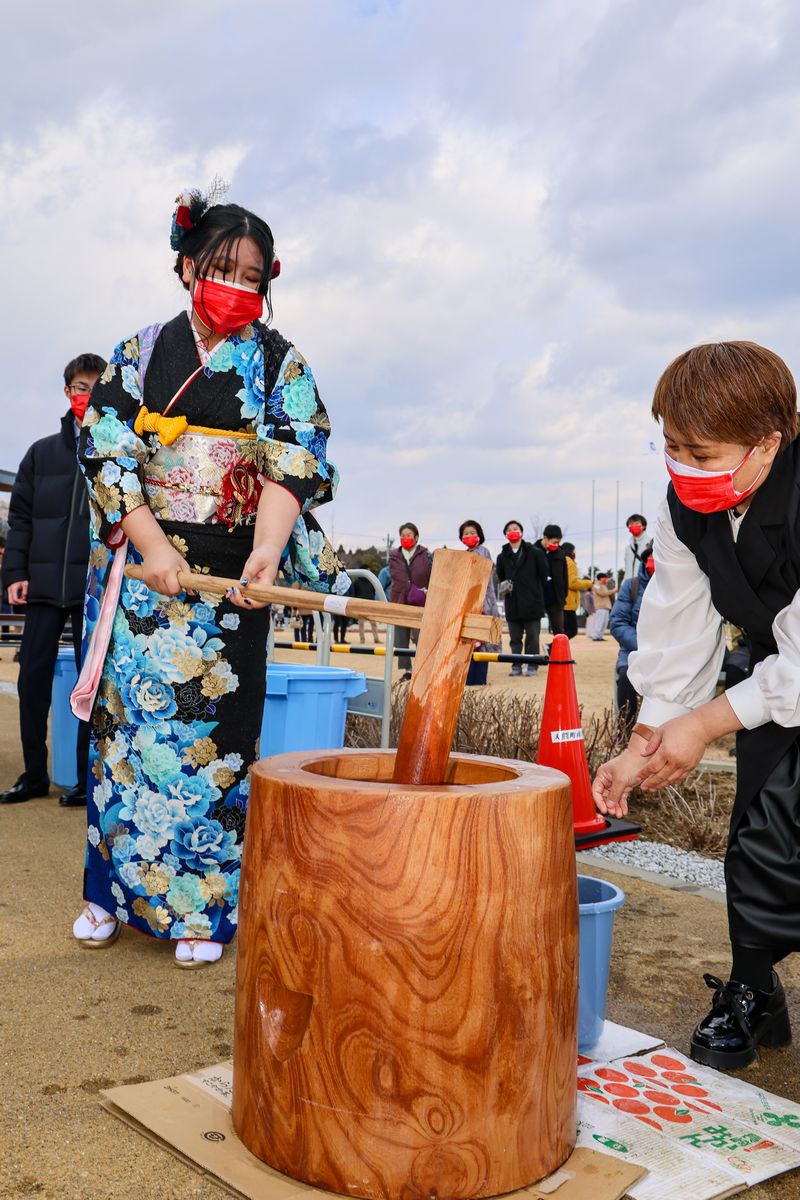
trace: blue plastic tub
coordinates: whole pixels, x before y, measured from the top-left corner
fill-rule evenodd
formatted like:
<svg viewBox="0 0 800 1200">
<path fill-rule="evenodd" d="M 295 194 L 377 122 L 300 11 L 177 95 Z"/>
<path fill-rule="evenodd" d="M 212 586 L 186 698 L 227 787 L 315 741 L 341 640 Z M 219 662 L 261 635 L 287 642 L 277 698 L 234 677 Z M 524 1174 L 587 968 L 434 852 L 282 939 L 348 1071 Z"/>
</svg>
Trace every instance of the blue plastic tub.
<svg viewBox="0 0 800 1200">
<path fill-rule="evenodd" d="M 263 757 L 294 751 L 321 749 L 338 749 L 343 746 L 347 704 L 349 699 L 367 690 L 364 674 L 347 668 L 319 667 L 269 663 L 267 670 L 267 684 L 259 754 Z"/>
<path fill-rule="evenodd" d="M 603 1030 L 613 934 L 614 912 L 624 903 L 624 892 L 614 885 L 601 879 L 578 875 L 578 893 L 580 918 L 579 965 L 578 1048 L 582 1051 L 589 1050 L 598 1040 Z"/>
<path fill-rule="evenodd" d="M 71 711 L 69 699 L 78 677 L 73 646 L 59 646 L 51 694 L 50 729 L 51 751 L 52 755 L 51 774 L 53 782 L 65 788 L 73 787 L 77 782 L 76 750 L 78 729 L 78 720 Z"/>
</svg>

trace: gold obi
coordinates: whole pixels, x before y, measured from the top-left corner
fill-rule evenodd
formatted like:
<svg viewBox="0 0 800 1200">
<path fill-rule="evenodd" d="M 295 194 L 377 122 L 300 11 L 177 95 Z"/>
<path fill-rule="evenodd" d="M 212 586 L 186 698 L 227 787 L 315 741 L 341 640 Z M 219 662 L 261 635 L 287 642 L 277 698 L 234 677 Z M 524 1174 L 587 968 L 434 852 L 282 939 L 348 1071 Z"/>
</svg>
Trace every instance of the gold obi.
<svg viewBox="0 0 800 1200">
<path fill-rule="evenodd" d="M 157 519 L 195 524 L 224 523 L 230 530 L 254 520 L 263 481 L 256 468 L 256 438 L 254 434 L 205 429 L 190 426 L 168 445 L 160 444 L 144 469 L 144 485 L 149 505 Z"/>
</svg>

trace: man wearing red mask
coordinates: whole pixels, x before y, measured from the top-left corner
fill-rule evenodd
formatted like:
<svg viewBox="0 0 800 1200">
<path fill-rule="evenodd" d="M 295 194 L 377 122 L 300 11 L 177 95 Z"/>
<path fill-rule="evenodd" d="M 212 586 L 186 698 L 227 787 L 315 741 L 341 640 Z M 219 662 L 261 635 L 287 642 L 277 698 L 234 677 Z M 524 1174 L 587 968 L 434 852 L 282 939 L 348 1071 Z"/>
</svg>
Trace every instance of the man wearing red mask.
<svg viewBox="0 0 800 1200">
<path fill-rule="evenodd" d="M 643 560 L 642 556 L 645 548 L 651 545 L 652 539 L 647 538 L 647 521 L 645 517 L 635 512 L 627 520 L 626 524 L 631 540 L 625 548 L 624 557 L 624 578 L 633 579 L 637 577 Z"/>
<path fill-rule="evenodd" d="M 20 464 L 9 505 L 9 529 L 3 565 L 3 582 L 13 605 L 26 605 L 26 617 L 21 646 L 18 686 L 24 771 L 14 784 L 0 794 L 0 804 L 19 803 L 49 792 L 47 761 L 47 723 L 59 638 L 69 617 L 77 664 L 80 659 L 84 597 L 89 548 L 89 512 L 86 491 L 77 463 L 77 433 L 84 417 L 92 387 L 107 365 L 103 357 L 85 353 L 72 360 L 64 370 L 64 393 L 70 405 L 58 432 L 33 443 Z M 63 806 L 85 805 L 88 752 L 88 725 L 80 723 L 77 750 L 77 783 L 59 799 Z"/>
</svg>

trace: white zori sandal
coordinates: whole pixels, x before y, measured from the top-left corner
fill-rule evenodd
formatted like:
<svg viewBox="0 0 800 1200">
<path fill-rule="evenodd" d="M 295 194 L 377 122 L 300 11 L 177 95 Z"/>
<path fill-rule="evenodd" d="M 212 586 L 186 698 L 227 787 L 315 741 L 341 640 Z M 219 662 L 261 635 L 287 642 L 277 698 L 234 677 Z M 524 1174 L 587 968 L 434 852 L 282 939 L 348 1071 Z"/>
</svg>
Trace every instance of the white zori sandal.
<svg viewBox="0 0 800 1200">
<path fill-rule="evenodd" d="M 203 969 L 220 960 L 224 947 L 222 943 L 202 939 L 181 939 L 177 942 L 175 954 L 176 966 L 183 969 Z"/>
<path fill-rule="evenodd" d="M 93 902 L 88 902 L 73 925 L 73 935 L 80 943 L 83 948 L 92 949 L 104 949 L 110 947 L 120 936 L 122 923 L 101 907 Z"/>
</svg>

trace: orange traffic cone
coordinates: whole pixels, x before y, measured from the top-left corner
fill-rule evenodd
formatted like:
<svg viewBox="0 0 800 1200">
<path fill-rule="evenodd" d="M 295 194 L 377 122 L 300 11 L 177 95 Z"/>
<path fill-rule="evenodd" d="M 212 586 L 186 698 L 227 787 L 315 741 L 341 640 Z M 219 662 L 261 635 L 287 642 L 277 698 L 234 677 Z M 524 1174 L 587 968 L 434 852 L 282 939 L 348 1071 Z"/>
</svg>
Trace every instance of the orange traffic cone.
<svg viewBox="0 0 800 1200">
<path fill-rule="evenodd" d="M 591 784 L 580 716 L 569 640 L 563 633 L 554 637 L 550 650 L 547 682 L 537 758 L 538 764 L 560 770 L 568 776 L 572 784 L 573 819 L 576 847 L 582 849 L 610 841 L 635 839 L 640 827 L 631 823 L 603 816 L 596 811 L 591 792 Z"/>
</svg>

